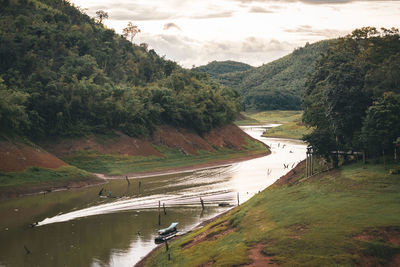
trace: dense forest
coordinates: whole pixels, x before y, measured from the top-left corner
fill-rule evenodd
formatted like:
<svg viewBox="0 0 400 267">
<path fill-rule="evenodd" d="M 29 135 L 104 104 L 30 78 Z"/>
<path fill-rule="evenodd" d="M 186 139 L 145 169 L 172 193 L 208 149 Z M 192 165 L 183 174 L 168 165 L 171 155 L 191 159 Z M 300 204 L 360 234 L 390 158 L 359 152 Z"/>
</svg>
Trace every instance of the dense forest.
<svg viewBox="0 0 400 267">
<path fill-rule="evenodd" d="M 195 73 L 180 67 L 176 63 L 159 56 L 145 44 L 135 45 L 85 14 L 65 0 L 5 0 L 0 3 L 0 132 L 4 134 L 17 133 L 36 139 L 51 136 L 76 136 L 115 129 L 120 130 L 131 136 L 148 135 L 160 124 L 167 124 L 189 128 L 201 133 L 234 120 L 240 106 L 239 94 L 212 81 L 204 74 Z"/>
<path fill-rule="evenodd" d="M 277 109 L 286 110 L 296 110 L 301 109 L 301 95 L 303 94 L 308 74 L 314 70 L 315 62 L 326 52 L 331 41 L 327 40 L 311 44 L 307 44 L 303 47 L 295 49 L 291 54 L 269 63 L 256 68 L 252 68 L 245 71 L 231 71 L 216 73 L 216 70 L 227 70 L 227 62 L 213 62 L 205 66 L 196 68 L 196 70 L 206 72 L 220 83 L 236 90 L 242 95 L 245 109 L 268 110 L 273 110 Z M 217 64 L 223 65 L 220 68 L 216 67 Z M 230 68 L 234 70 L 237 63 Z"/>
<path fill-rule="evenodd" d="M 246 71 L 255 68 L 245 63 L 244 63 L 228 60 L 226 61 L 213 61 L 209 63 L 206 65 L 194 68 L 192 70 L 209 74 L 213 78 L 218 80 L 223 77 L 224 74 L 238 72 Z"/>
<path fill-rule="evenodd" d="M 303 104 L 304 110 L 303 121 L 313 128 L 313 132 L 304 138 L 313 147 L 315 152 L 333 160 L 337 164 L 337 158 L 329 152 L 334 151 L 364 150 L 371 156 L 393 153 L 395 141 L 399 142 L 400 132 L 400 37 L 398 29 L 378 29 L 371 27 L 364 28 L 355 30 L 352 34 L 339 39 L 336 44 L 331 46 L 327 52 L 317 64 L 316 69 L 308 79 Z"/>
</svg>

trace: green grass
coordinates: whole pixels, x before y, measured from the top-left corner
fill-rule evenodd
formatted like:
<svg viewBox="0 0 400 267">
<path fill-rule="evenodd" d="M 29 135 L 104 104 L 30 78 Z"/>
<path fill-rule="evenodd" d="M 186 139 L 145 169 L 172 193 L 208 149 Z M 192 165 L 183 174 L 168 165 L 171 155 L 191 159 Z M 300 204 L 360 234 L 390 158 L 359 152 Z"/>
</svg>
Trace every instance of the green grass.
<svg viewBox="0 0 400 267">
<path fill-rule="evenodd" d="M 87 172 L 72 166 L 64 166 L 56 169 L 52 169 L 33 167 L 27 169 L 21 172 L 0 172 L 0 194 L 4 193 L 14 193 L 12 192 L 23 193 L 34 192 L 40 190 L 54 187 L 65 186 L 68 184 L 73 182 L 86 181 L 94 179 L 93 175 Z"/>
<path fill-rule="evenodd" d="M 267 130 L 263 135 L 263 136 L 267 137 L 288 138 L 296 139 L 300 139 L 306 134 L 308 134 L 312 131 L 303 124 L 299 121 L 295 121 L 286 123 L 277 127 L 272 128 Z"/>
<path fill-rule="evenodd" d="M 364 165 L 358 163 L 340 167 L 341 169 L 323 173 L 295 184 L 271 187 L 258 194 L 247 202 L 214 222 L 179 239 L 170 243 L 171 261 L 168 261 L 164 248 L 159 250 L 146 262 L 146 266 L 198 266 L 213 261 L 215 266 L 229 266 L 251 263 L 247 250 L 259 243 L 264 245 L 263 253 L 272 257 L 283 266 L 358 266 L 366 256 L 372 265 L 381 265 L 388 264 L 394 255 L 400 253 L 400 247 L 393 244 L 385 243 L 380 236 L 367 240 L 358 240 L 353 237 L 364 231 L 374 229 L 379 232 L 381 229 L 396 228 L 400 237 L 400 175 L 388 175 L 388 169 L 379 164 Z M 236 231 L 215 240 L 203 241 L 188 249 L 182 249 L 183 245 L 188 243 L 203 232 L 212 230 L 223 221 L 229 222 L 229 227 L 235 227 Z M 304 176 L 299 173 L 297 180 Z"/>
<path fill-rule="evenodd" d="M 81 151 L 62 159 L 72 165 L 90 172 L 101 173 L 109 175 L 119 175 L 136 172 L 156 171 L 180 167 L 190 166 L 222 160 L 231 159 L 268 152 L 264 145 L 259 142 L 248 139 L 246 149 L 239 151 L 228 149 L 219 149 L 215 152 L 198 151 L 198 155 L 185 155 L 178 150 L 165 147 L 155 147 L 165 156 L 163 157 L 152 156 L 146 157 L 121 155 L 117 154 L 112 154 L 102 155 L 95 151 Z"/>
<path fill-rule="evenodd" d="M 302 111 L 274 110 L 273 111 L 253 112 L 243 112 L 242 114 L 244 119 L 242 120 L 235 121 L 235 124 L 240 125 L 250 125 L 261 124 L 278 123 L 283 124 L 289 122 L 301 120 Z"/>
</svg>

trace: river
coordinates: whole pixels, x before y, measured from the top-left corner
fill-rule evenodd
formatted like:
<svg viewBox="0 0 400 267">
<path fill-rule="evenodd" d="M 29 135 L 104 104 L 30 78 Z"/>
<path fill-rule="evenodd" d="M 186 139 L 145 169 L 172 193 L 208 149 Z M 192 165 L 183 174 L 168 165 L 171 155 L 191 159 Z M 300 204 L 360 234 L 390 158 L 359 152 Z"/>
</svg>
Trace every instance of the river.
<svg viewBox="0 0 400 267">
<path fill-rule="evenodd" d="M 109 184 L 74 190 L 26 197 L 0 202 L 0 266 L 132 266 L 155 247 L 154 238 L 158 229 L 166 227 L 172 222 L 179 222 L 178 229 L 182 234 L 201 222 L 225 211 L 236 205 L 238 200 L 242 203 L 270 185 L 287 172 L 300 161 L 304 159 L 306 146 L 300 141 L 294 140 L 260 137 L 265 128 L 276 125 L 265 125 L 263 126 L 247 126 L 241 127 L 245 132 L 270 146 L 272 151 L 271 155 L 228 165 L 191 172 L 136 179 L 132 179 L 128 187 L 126 180 L 110 180 Z M 158 201 L 166 205 L 166 216 L 162 211 L 161 226 L 158 225 Z M 102 188 L 116 198 L 99 198 L 98 193 Z M 228 203 L 231 207 L 219 207 L 219 203 Z M 28 227 L 32 222 L 38 222 L 38 227 Z M 205 210 L 201 208 L 200 197 L 204 200 Z M 290 168 L 284 168 L 285 163 Z"/>
</svg>

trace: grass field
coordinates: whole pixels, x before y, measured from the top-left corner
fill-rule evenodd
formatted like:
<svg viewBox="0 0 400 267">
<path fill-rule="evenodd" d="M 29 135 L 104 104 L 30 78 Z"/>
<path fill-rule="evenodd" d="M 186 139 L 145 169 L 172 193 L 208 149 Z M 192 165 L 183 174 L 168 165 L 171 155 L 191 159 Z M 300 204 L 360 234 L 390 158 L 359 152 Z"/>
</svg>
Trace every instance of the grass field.
<svg viewBox="0 0 400 267">
<path fill-rule="evenodd" d="M 169 244 L 171 260 L 169 262 L 165 248 L 158 249 L 146 262 L 146 266 L 200 266 L 212 263 L 215 266 L 235 266 L 252 263 L 256 259 L 254 249 L 260 249 L 258 258 L 285 266 L 355 266 L 359 265 L 378 266 L 398 263 L 400 256 L 400 193 L 400 175 L 390 175 L 381 163 L 364 165 L 357 163 L 344 166 L 337 170 L 322 173 L 306 179 L 300 167 L 287 185 L 282 186 L 274 185 L 260 193 L 241 206 L 234 209 L 217 220 Z"/>
<path fill-rule="evenodd" d="M 239 151 L 228 149 L 219 149 L 215 152 L 198 151 L 198 155 L 186 155 L 176 149 L 172 149 L 165 147 L 156 147 L 156 149 L 162 153 L 165 157 L 149 156 L 151 157 L 128 156 L 116 154 L 110 155 L 103 155 L 93 151 L 81 151 L 70 156 L 61 159 L 81 169 L 91 172 L 100 173 L 111 175 L 119 175 L 136 172 L 157 171 L 161 170 L 195 165 L 213 162 L 220 160 L 226 160 L 265 153 L 268 151 L 264 145 L 259 142 L 249 139 L 248 138 L 246 149 Z"/>
<path fill-rule="evenodd" d="M 251 125 L 264 124 L 277 123 L 282 124 L 295 121 L 301 120 L 302 111 L 273 110 L 275 111 L 250 112 L 242 112 L 242 120 L 235 121 L 235 124 L 240 125 Z"/>
<path fill-rule="evenodd" d="M 266 137 L 288 138 L 296 139 L 300 139 L 304 136 L 303 135 L 307 134 L 311 132 L 311 129 L 308 128 L 303 124 L 299 121 L 294 121 L 290 122 L 280 125 L 280 126 L 269 129 L 262 135 Z"/>
</svg>

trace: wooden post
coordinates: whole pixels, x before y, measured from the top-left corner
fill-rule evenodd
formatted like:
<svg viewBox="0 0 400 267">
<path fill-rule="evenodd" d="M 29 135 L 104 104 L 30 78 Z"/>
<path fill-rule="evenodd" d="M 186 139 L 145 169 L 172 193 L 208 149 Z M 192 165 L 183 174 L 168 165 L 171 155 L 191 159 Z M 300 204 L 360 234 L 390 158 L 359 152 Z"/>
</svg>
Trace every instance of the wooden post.
<svg viewBox="0 0 400 267">
<path fill-rule="evenodd" d="M 161 225 L 161 220 L 160 207 L 161 205 L 159 200 L 158 211 L 158 225 Z"/>
<path fill-rule="evenodd" d="M 167 240 L 165 240 L 166 250 L 168 253 L 169 248 Z"/>
<path fill-rule="evenodd" d="M 311 172 L 310 170 L 311 176 L 313 175 L 314 161 L 313 154 L 312 153 L 310 154 L 311 160 Z"/>
<path fill-rule="evenodd" d="M 203 211 L 205 207 L 204 206 L 204 202 L 202 198 L 200 196 L 200 200 Z"/>
<path fill-rule="evenodd" d="M 363 164 L 367 163 L 366 162 L 366 158 L 365 151 L 362 152 Z"/>
<path fill-rule="evenodd" d="M 166 210 L 165 203 L 163 203 L 163 207 L 164 215 L 168 214 L 166 212 Z"/>
<path fill-rule="evenodd" d="M 237 192 L 237 197 L 238 207 L 240 205 L 239 198 L 239 192 Z"/>
<path fill-rule="evenodd" d="M 308 150 L 306 153 L 306 177 L 308 177 L 308 164 L 309 166 L 308 159 Z"/>
<path fill-rule="evenodd" d="M 138 190 L 140 194 L 141 191 L 141 181 L 139 181 L 138 184 Z"/>
<path fill-rule="evenodd" d="M 168 253 L 168 261 L 170 261 L 171 260 L 170 253 Z"/>
<path fill-rule="evenodd" d="M 130 184 L 130 180 L 129 182 L 128 176 L 126 176 L 126 180 L 128 183 L 129 186 Z"/>
</svg>

